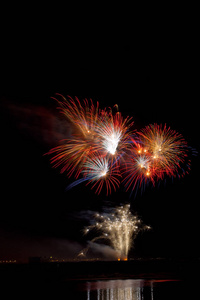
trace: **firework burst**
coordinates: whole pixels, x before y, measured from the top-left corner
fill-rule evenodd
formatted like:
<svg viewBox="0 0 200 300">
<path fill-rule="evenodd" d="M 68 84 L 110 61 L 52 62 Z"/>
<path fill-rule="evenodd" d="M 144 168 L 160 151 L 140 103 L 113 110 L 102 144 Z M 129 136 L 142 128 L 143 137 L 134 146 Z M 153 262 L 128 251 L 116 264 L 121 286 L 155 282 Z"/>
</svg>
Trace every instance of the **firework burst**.
<svg viewBox="0 0 200 300">
<path fill-rule="evenodd" d="M 100 146 L 96 132 L 96 128 L 99 121 L 102 112 L 99 108 L 99 104 L 95 107 L 91 99 L 90 102 L 85 98 L 83 106 L 76 96 L 74 101 L 70 96 L 68 99 L 59 94 L 56 95 L 62 98 L 61 99 L 53 98 L 56 99 L 60 106 L 59 108 L 63 114 L 64 114 L 68 121 L 71 121 L 73 126 L 75 127 L 75 132 L 70 139 L 63 140 L 62 145 L 52 148 L 47 154 L 53 155 L 51 162 L 54 167 L 61 167 L 61 173 L 66 171 L 69 177 L 72 175 L 74 175 L 76 179 L 80 175 L 83 165 L 89 156 L 100 148 Z"/>
<path fill-rule="evenodd" d="M 180 177 L 189 172 L 190 166 L 190 161 L 188 158 L 188 147 L 186 142 L 180 134 L 166 126 L 155 124 L 147 126 L 136 134 L 132 128 L 133 122 L 131 117 L 123 118 L 116 104 L 113 109 L 109 108 L 100 109 L 98 101 L 95 107 L 91 99 L 80 102 L 78 98 L 72 99 L 71 97 L 65 98 L 61 94 L 56 94 L 57 98 L 53 98 L 60 104 L 59 108 L 66 118 L 71 122 L 73 130 L 70 138 L 62 141 L 62 144 L 50 150 L 47 154 L 52 155 L 51 162 L 53 166 L 61 168 L 61 173 L 66 172 L 69 177 L 74 176 L 77 181 L 69 186 L 73 187 L 81 182 L 92 183 L 92 188 L 96 188 L 98 195 L 105 185 L 108 194 L 120 186 L 120 177 L 122 177 L 121 182 L 125 184 L 126 190 L 130 189 L 141 188 L 142 191 L 150 181 L 154 186 L 156 181 L 163 180 L 165 176 L 173 177 L 177 176 Z M 82 178 L 78 179 L 79 175 Z"/>
<path fill-rule="evenodd" d="M 119 169 L 117 164 L 111 164 L 111 163 L 106 157 L 102 157 L 100 156 L 98 157 L 88 158 L 83 167 L 82 173 L 84 174 L 85 178 L 88 178 L 88 183 L 86 184 L 92 183 L 92 188 L 96 187 L 96 193 L 98 193 L 99 194 L 102 189 L 102 188 L 105 184 L 107 194 L 111 193 L 112 189 L 116 190 L 117 187 L 119 187 L 120 181 L 119 179 L 121 175 L 120 174 Z"/>
<path fill-rule="evenodd" d="M 81 173 L 85 178 L 76 181 L 75 183 L 70 185 L 72 187 L 83 181 L 88 181 L 87 184 L 92 183 L 92 188 L 96 187 L 96 192 L 99 194 L 105 184 L 108 195 L 112 189 L 116 190 L 119 185 L 119 179 L 120 175 L 119 170 L 119 158 L 121 158 L 125 152 L 131 136 L 129 129 L 133 123 L 130 122 L 131 118 L 123 119 L 122 115 L 117 111 L 114 115 L 111 109 L 99 109 L 99 104 L 97 103 L 96 108 L 91 99 L 89 101 L 85 99 L 82 105 L 77 96 L 74 101 L 70 96 L 67 100 L 61 95 L 57 94 L 60 100 L 56 99 L 60 106 L 60 110 L 76 129 L 71 138 L 62 141 L 63 144 L 52 149 L 47 153 L 52 155 L 51 162 L 54 167 L 61 167 L 61 173 L 67 172 L 68 177 L 73 175 L 77 180 Z"/>
<path fill-rule="evenodd" d="M 155 124 L 151 125 L 145 127 L 140 133 L 141 138 L 141 142 L 145 145 L 145 147 L 151 156 L 152 166 L 157 172 L 157 177 L 162 177 L 163 172 L 169 176 L 175 176 L 180 170 L 186 159 L 188 155 L 187 156 L 188 149 L 186 141 L 183 139 L 182 135 L 171 129 L 165 125 L 162 129 L 162 125 Z"/>
<path fill-rule="evenodd" d="M 119 111 L 118 111 L 114 114 L 113 115 L 112 110 L 111 110 L 105 114 L 104 113 L 104 117 L 99 125 L 97 129 L 97 134 L 99 135 L 101 146 L 102 144 L 102 150 L 114 157 L 122 156 L 126 152 L 128 147 L 129 147 L 131 136 L 132 138 L 133 131 L 130 130 L 133 123 L 132 118 L 128 117 L 124 119 Z"/>
<path fill-rule="evenodd" d="M 155 124 L 147 126 L 140 132 L 138 132 L 138 137 L 137 141 L 132 138 L 132 146 L 129 152 L 128 158 L 122 169 L 123 179 L 123 183 L 125 184 L 126 190 L 130 189 L 141 188 L 142 191 L 150 181 L 154 186 L 156 181 L 163 180 L 164 176 L 166 175 L 170 177 L 181 176 L 189 171 L 184 171 L 183 167 L 188 155 L 188 150 L 187 143 L 179 133 L 164 126 Z M 187 160 L 187 169 L 190 164 L 189 160 Z"/>
</svg>

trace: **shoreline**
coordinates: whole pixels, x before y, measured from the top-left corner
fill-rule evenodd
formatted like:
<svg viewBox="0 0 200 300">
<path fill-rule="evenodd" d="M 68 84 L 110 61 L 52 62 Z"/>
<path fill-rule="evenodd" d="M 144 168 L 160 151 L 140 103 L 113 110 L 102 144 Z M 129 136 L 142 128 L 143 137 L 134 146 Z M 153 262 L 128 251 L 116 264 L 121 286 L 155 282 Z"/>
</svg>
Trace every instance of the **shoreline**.
<svg viewBox="0 0 200 300">
<path fill-rule="evenodd" d="M 0 264 L 0 280 L 6 281 L 7 280 L 21 280 L 33 282 L 37 281 L 46 282 L 58 281 L 62 282 L 80 280 L 80 281 L 89 280 L 93 281 L 98 280 L 125 279 L 162 279 L 178 279 L 182 280 L 186 279 L 199 278 L 200 260 L 198 259 L 189 259 L 185 260 L 177 259 L 148 259 L 144 260 L 112 261 L 86 261 L 64 262 L 46 262 L 18 264 Z"/>
</svg>

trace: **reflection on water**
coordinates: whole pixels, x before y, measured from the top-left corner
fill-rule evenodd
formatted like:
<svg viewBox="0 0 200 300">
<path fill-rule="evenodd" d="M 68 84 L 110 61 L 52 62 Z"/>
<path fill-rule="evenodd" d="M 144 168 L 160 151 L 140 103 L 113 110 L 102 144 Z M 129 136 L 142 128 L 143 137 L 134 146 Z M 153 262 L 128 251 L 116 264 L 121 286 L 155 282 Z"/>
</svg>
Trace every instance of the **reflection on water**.
<svg viewBox="0 0 200 300">
<path fill-rule="evenodd" d="M 144 281 L 142 280 L 111 280 L 109 281 L 89 282 L 88 281 L 86 285 L 87 287 L 87 300 L 91 300 L 95 299 L 100 300 L 143 300 L 144 298 Z M 149 288 L 149 292 L 148 299 L 154 300 L 153 299 L 153 282 L 152 281 Z"/>
<path fill-rule="evenodd" d="M 177 285 L 178 281 L 168 280 L 108 280 L 106 281 L 89 281 L 83 284 L 78 288 L 84 291 L 84 299 L 89 300 L 144 300 L 177 299 L 177 294 L 169 291 L 171 287 L 172 290 L 172 282 L 173 284 L 173 288 Z M 179 291 L 178 293 L 179 297 L 180 295 Z"/>
</svg>

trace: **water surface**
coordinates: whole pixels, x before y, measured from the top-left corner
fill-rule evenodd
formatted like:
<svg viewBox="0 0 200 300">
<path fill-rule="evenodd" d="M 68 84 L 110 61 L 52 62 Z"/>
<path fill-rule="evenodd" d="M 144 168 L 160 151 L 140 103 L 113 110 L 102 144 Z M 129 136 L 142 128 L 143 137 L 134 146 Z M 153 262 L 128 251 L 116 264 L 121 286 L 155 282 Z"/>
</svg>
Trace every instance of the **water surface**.
<svg viewBox="0 0 200 300">
<path fill-rule="evenodd" d="M 73 299 L 86 300 L 166 300 L 164 299 L 172 300 L 187 299 L 189 300 L 194 299 L 193 295 L 199 296 L 196 293 L 196 286 L 192 284 L 192 282 L 177 280 L 168 279 L 164 280 L 155 280 L 127 279 L 125 280 L 106 280 L 79 282 L 78 281 L 74 287 L 76 290 L 74 294 Z"/>
</svg>

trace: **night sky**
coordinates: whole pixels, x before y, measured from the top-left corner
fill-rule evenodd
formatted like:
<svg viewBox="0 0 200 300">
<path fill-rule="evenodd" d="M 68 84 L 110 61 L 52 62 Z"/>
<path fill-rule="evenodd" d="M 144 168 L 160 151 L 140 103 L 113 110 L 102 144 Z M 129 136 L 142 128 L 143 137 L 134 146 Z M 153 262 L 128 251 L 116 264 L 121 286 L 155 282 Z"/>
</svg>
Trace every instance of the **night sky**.
<svg viewBox="0 0 200 300">
<path fill-rule="evenodd" d="M 108 196 L 103 192 L 98 196 L 89 187 L 82 184 L 66 192 L 67 185 L 74 181 L 50 166 L 50 157 L 44 154 L 57 145 L 71 133 L 71 126 L 58 110 L 56 101 L 51 98 L 57 93 L 67 96 L 92 99 L 94 103 L 99 102 L 102 108 L 117 104 L 123 116 L 133 116 L 134 128 L 138 130 L 151 123 L 166 124 L 183 135 L 189 145 L 199 151 L 199 66 L 195 24 L 188 26 L 170 26 L 166 25 L 161 28 L 157 25 L 151 28 L 138 26 L 133 32 L 124 30 L 106 30 L 106 35 L 99 29 L 86 35 L 84 29 L 79 28 L 76 30 L 66 26 L 65 36 L 58 30 L 53 32 L 50 28 L 42 30 L 31 28 L 27 36 L 20 28 L 15 29 L 3 40 L 0 101 L 1 143 L 1 194 L 0 217 L 0 259 L 13 258 L 24 260 L 31 256 L 53 256 L 61 258 L 73 258 L 87 243 L 81 232 L 84 226 L 88 225 L 93 211 L 103 212 L 106 208 L 126 203 L 131 203 L 131 209 L 137 213 L 145 223 L 151 226 L 153 230 L 139 235 L 130 256 L 153 257 L 198 257 L 199 249 L 199 156 L 192 156 L 190 174 L 181 179 L 168 180 L 155 187 L 148 186 L 142 195 L 139 191 L 135 198 L 122 188 Z"/>
</svg>

